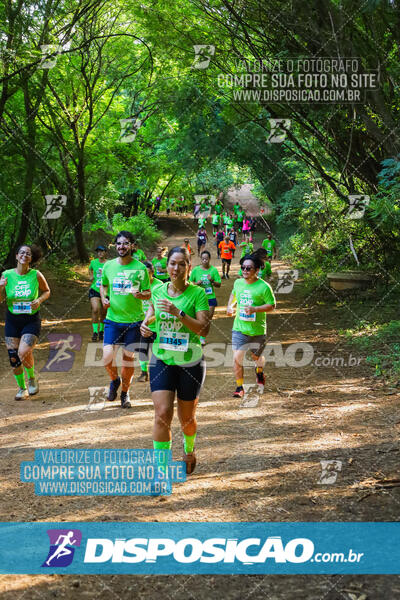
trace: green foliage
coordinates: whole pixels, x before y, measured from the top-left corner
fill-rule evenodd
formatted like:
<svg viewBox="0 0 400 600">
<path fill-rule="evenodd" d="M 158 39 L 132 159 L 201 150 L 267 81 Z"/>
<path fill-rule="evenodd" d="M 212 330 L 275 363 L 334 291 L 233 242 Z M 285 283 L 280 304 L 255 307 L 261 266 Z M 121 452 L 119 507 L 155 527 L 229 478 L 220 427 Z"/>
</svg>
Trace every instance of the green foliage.
<svg viewBox="0 0 400 600">
<path fill-rule="evenodd" d="M 161 234 L 150 217 L 142 213 L 142 214 L 132 217 L 126 218 L 120 213 L 115 213 L 110 221 L 106 219 L 99 220 L 91 226 L 91 231 L 95 231 L 101 229 L 110 234 L 115 235 L 122 230 L 130 231 L 138 242 L 141 247 L 148 249 L 161 239 Z"/>
<path fill-rule="evenodd" d="M 63 284 L 69 280 L 75 280 L 79 278 L 79 274 L 75 272 L 69 260 L 65 258 L 60 260 L 55 254 L 49 256 L 46 260 L 46 268 L 49 268 L 50 271 L 56 279 L 58 283 Z"/>
<path fill-rule="evenodd" d="M 14 12 L 6 2 L 0 6 L 0 19 L 5 33 L 0 40 L 0 73 L 5 76 L 2 91 L 0 131 L 5 152 L 0 160 L 1 212 L 8 217 L 2 224 L 3 249 L 20 240 L 34 240 L 54 251 L 75 249 L 83 260 L 87 254 L 82 234 L 103 226 L 113 233 L 122 227 L 130 229 L 145 247 L 155 242 L 159 234 L 144 214 L 152 214 L 152 200 L 156 195 L 175 198 L 182 194 L 190 201 L 195 193 L 216 193 L 242 183 L 254 183 L 256 196 L 275 209 L 269 220 L 283 238 L 279 240 L 281 253 L 303 270 L 308 286 L 317 285 L 329 270 L 364 269 L 391 275 L 400 265 L 400 156 L 395 156 L 398 109 L 398 82 L 400 75 L 397 27 L 388 28 L 387 23 L 396 23 L 398 8 L 395 2 L 348 0 L 331 3 L 270 0 L 267 13 L 261 0 L 241 2 L 167 0 L 160 2 L 95 3 L 85 0 L 55 3 L 50 0 L 40 0 L 34 4 L 24 3 Z M 279 105 L 262 100 L 251 102 L 240 100 L 231 88 L 218 85 L 219 75 L 242 73 L 237 57 L 252 60 L 264 57 L 303 59 L 305 54 L 318 58 L 323 39 L 323 57 L 358 56 L 365 71 L 374 71 L 381 63 L 379 94 L 367 91 L 362 104 L 319 105 L 314 103 Z M 51 223 L 42 220 L 45 194 L 66 194 L 67 204 L 60 219 Z M 370 207 L 361 221 L 347 219 L 347 195 L 358 192 L 371 195 Z M 270 119 L 281 116 L 291 119 L 290 133 L 283 144 L 269 143 Z M 206 70 L 195 69 L 193 44 L 216 45 L 217 50 Z M 40 44 L 63 43 L 62 50 L 51 69 L 37 68 L 41 59 Z M 121 143 L 120 120 L 130 118 L 141 125 L 131 143 Z M 351 239 L 360 265 L 349 248 Z M 110 224 L 104 216 L 117 213 Z M 2 261 L 8 253 L 6 248 L 0 254 Z"/>
<path fill-rule="evenodd" d="M 360 322 L 357 328 L 346 330 L 344 336 L 352 346 L 362 351 L 367 353 L 366 360 L 367 364 L 374 368 L 375 375 L 383 378 L 390 383 L 400 381 L 400 320 L 393 320 L 384 324 L 369 324 L 364 322 Z"/>
</svg>

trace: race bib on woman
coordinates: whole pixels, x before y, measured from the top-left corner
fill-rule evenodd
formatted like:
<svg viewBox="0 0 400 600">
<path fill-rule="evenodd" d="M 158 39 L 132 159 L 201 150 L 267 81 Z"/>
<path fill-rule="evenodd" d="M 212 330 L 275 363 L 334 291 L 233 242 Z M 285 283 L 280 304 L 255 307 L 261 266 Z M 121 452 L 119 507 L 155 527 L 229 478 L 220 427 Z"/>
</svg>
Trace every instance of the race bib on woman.
<svg viewBox="0 0 400 600">
<path fill-rule="evenodd" d="M 16 314 L 32 314 L 32 310 L 31 303 L 29 302 L 15 302 L 17 303 L 13 303 L 13 313 Z"/>
<path fill-rule="evenodd" d="M 189 333 L 169 332 L 164 332 L 160 334 L 159 343 L 158 347 L 164 350 L 186 352 L 189 346 Z"/>
</svg>

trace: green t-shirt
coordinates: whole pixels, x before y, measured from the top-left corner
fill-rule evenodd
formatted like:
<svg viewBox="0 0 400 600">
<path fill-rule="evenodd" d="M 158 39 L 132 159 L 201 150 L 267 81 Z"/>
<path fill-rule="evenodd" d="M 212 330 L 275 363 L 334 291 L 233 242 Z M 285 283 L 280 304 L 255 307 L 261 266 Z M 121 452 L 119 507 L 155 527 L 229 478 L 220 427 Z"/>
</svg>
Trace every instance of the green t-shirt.
<svg viewBox="0 0 400 600">
<path fill-rule="evenodd" d="M 186 327 L 179 318 L 159 309 L 157 305 L 160 299 L 169 299 L 179 310 L 183 310 L 188 316 L 195 318 L 198 311 L 208 310 L 209 306 L 204 289 L 191 283 L 179 297 L 168 296 L 168 290 L 169 282 L 153 289 L 152 300 L 156 317 L 156 327 L 157 337 L 153 345 L 153 354 L 167 364 L 172 365 L 184 365 L 198 362 L 202 356 L 202 350 L 199 336 Z"/>
<path fill-rule="evenodd" d="M 153 276 L 153 280 L 150 285 L 150 289 L 153 294 L 153 289 L 158 286 L 164 284 L 161 280 L 154 277 Z M 151 300 L 144 300 L 142 301 L 143 305 L 143 309 L 145 314 L 146 314 L 150 304 L 151 304 Z M 152 324 L 148 325 L 149 329 L 154 332 L 156 331 L 155 322 L 155 320 Z"/>
<path fill-rule="evenodd" d="M 237 216 L 239 211 L 240 211 L 240 206 L 235 204 L 233 208 L 233 210 L 236 216 Z"/>
<path fill-rule="evenodd" d="M 271 256 L 273 253 L 273 249 L 275 248 L 276 244 L 275 240 L 272 240 L 266 239 L 262 242 L 262 246 Z"/>
<path fill-rule="evenodd" d="M 205 219 L 207 218 L 201 217 L 198 220 L 198 227 L 200 228 L 204 226 L 205 226 L 207 220 Z"/>
<path fill-rule="evenodd" d="M 228 227 L 232 227 L 233 223 L 234 223 L 234 219 L 230 216 L 228 216 L 226 220 L 226 225 L 227 223 Z"/>
<path fill-rule="evenodd" d="M 253 243 L 249 242 L 248 243 L 244 242 L 243 241 L 240 245 L 240 246 L 242 249 L 241 258 L 242 258 L 246 255 L 252 254 L 253 250 Z"/>
<path fill-rule="evenodd" d="M 212 217 L 212 225 L 218 225 L 219 221 L 219 215 L 217 214 L 213 214 Z"/>
<path fill-rule="evenodd" d="M 263 269 L 260 269 L 259 273 L 259 277 L 263 279 L 265 279 L 270 276 L 272 272 L 271 265 L 268 261 L 265 261 Z"/>
<path fill-rule="evenodd" d="M 161 272 L 160 269 L 166 269 L 167 265 L 167 258 L 163 256 L 160 260 L 156 257 L 152 259 L 152 263 L 154 267 L 156 277 L 162 281 L 164 281 L 169 278 L 168 273 L 166 272 Z"/>
<path fill-rule="evenodd" d="M 39 308 L 32 311 L 31 302 L 39 297 L 39 285 L 37 277 L 38 270 L 30 269 L 25 275 L 19 275 L 15 269 L 10 269 L 3 272 L 3 277 L 8 279 L 5 287 L 7 307 L 12 314 L 34 314 L 38 312 Z"/>
<path fill-rule="evenodd" d="M 237 221 L 242 223 L 245 216 L 245 212 L 243 210 L 239 210 L 241 211 L 238 211 L 237 216 Z"/>
<path fill-rule="evenodd" d="M 226 225 L 228 223 L 229 217 L 225 212 L 222 217 L 223 223 Z"/>
<path fill-rule="evenodd" d="M 200 282 L 207 296 L 207 300 L 214 299 L 215 295 L 214 286 L 210 282 L 208 278 L 209 274 L 216 283 L 221 283 L 221 279 L 217 269 L 213 266 L 211 266 L 207 269 L 203 269 L 200 265 L 195 267 L 190 274 L 189 280 L 193 282 Z"/>
<path fill-rule="evenodd" d="M 120 265 L 117 258 L 106 262 L 103 268 L 102 279 L 102 284 L 108 287 L 107 295 L 110 299 L 110 306 L 107 311 L 107 319 L 120 323 L 132 323 L 142 321 L 144 316 L 142 300 L 136 298 L 132 295 L 132 291 L 144 291 L 150 289 L 149 277 L 146 267 L 142 263 L 135 259 L 126 265 Z"/>
<path fill-rule="evenodd" d="M 222 211 L 222 205 L 219 203 L 218 202 L 215 206 L 215 210 L 218 215 L 220 215 Z"/>
<path fill-rule="evenodd" d="M 137 249 L 136 251 L 132 253 L 132 258 L 134 258 L 139 261 L 142 262 L 146 260 L 146 256 L 142 249 Z"/>
<path fill-rule="evenodd" d="M 100 292 L 100 287 L 102 275 L 103 268 L 106 263 L 102 263 L 97 257 L 90 262 L 89 269 L 93 271 L 93 281 L 90 287 L 95 290 L 95 291 Z"/>
<path fill-rule="evenodd" d="M 275 298 L 272 290 L 269 284 L 261 279 L 257 279 L 253 284 L 247 284 L 244 279 L 237 279 L 234 284 L 233 290 L 233 294 L 237 302 L 236 314 L 233 326 L 233 330 L 238 331 L 246 335 L 252 336 L 263 335 L 266 333 L 266 313 L 264 312 L 246 315 L 243 309 L 247 306 L 260 306 L 266 304 L 275 305 Z"/>
</svg>

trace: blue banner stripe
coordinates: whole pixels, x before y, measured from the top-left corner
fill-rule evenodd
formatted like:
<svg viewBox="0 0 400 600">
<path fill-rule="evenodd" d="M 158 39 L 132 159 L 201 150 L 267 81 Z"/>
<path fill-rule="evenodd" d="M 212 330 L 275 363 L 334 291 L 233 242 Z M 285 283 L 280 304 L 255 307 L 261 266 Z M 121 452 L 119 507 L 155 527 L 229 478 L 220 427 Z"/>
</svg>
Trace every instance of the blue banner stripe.
<svg viewBox="0 0 400 600">
<path fill-rule="evenodd" d="M 4 574 L 44 574 L 55 573 L 94 574 L 281 574 L 400 574 L 400 523 L 159 523 L 95 523 L 91 522 L 29 523 L 6 523 L 0 523 L 0 572 Z"/>
</svg>

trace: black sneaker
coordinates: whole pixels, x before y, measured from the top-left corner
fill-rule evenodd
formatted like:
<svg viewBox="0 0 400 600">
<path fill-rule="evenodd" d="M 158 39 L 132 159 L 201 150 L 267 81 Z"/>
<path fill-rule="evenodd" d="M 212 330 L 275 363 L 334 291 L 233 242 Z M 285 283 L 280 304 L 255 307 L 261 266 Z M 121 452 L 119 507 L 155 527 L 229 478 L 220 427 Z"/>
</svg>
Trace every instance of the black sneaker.
<svg viewBox="0 0 400 600">
<path fill-rule="evenodd" d="M 129 392 L 121 391 L 120 399 L 121 401 L 121 407 L 124 408 L 131 408 L 131 403 L 129 397 Z"/>
<path fill-rule="evenodd" d="M 242 398 L 244 395 L 244 390 L 243 386 L 238 386 L 233 394 L 233 397 L 236 398 Z"/>
<path fill-rule="evenodd" d="M 229 279 L 229 274 L 226 274 L 226 279 Z"/>
<path fill-rule="evenodd" d="M 256 377 L 258 388 L 258 392 L 262 394 L 264 392 L 266 380 L 265 381 L 265 376 L 264 372 L 257 372 L 256 370 Z"/>
<path fill-rule="evenodd" d="M 103 341 L 104 337 L 104 331 L 100 331 L 102 332 L 99 332 L 99 341 Z"/>
<path fill-rule="evenodd" d="M 98 340 L 98 333 L 96 332 L 94 332 L 91 339 L 92 342 L 97 342 Z"/>
<path fill-rule="evenodd" d="M 117 379 L 111 381 L 110 384 L 107 399 L 109 401 L 114 401 L 116 398 L 118 389 L 121 383 L 121 381 L 119 377 L 117 377 Z"/>
</svg>

